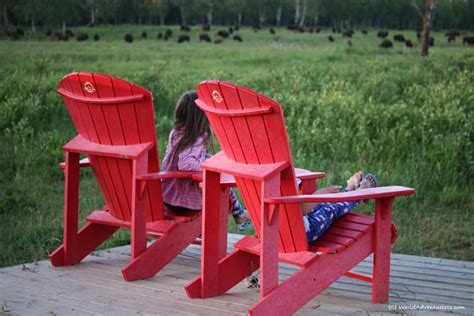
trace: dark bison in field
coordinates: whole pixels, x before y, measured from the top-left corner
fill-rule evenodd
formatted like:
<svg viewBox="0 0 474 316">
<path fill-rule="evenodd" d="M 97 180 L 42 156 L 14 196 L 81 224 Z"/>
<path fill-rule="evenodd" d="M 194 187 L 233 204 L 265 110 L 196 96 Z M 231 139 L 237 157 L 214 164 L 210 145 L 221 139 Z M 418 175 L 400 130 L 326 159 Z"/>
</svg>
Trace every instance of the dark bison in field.
<svg viewBox="0 0 474 316">
<path fill-rule="evenodd" d="M 134 39 L 132 34 L 130 33 L 126 33 L 128 34 L 125 34 L 124 38 L 125 42 L 130 43 L 132 43 Z"/>
<path fill-rule="evenodd" d="M 429 45 L 430 46 L 434 46 L 434 38 L 432 37 L 430 37 L 428 41 Z"/>
<path fill-rule="evenodd" d="M 413 48 L 414 46 L 412 42 L 410 41 L 412 40 L 406 40 L 405 43 L 406 47 L 409 48 Z"/>
<path fill-rule="evenodd" d="M 273 29 L 275 28 L 270 28 L 269 31 L 272 35 L 276 34 L 275 30 Z"/>
<path fill-rule="evenodd" d="M 203 24 L 202 29 L 202 30 L 208 32 L 206 31 L 210 31 L 211 27 L 209 24 Z"/>
<path fill-rule="evenodd" d="M 206 33 L 201 33 L 199 37 L 199 40 L 200 42 L 203 41 L 210 43 L 211 41 L 211 40 L 210 36 Z"/>
<path fill-rule="evenodd" d="M 78 33 L 77 38 L 76 36 L 76 40 L 80 42 L 85 41 L 89 40 L 87 39 L 89 38 L 87 33 Z"/>
<path fill-rule="evenodd" d="M 448 42 L 452 42 L 456 40 L 456 36 L 449 36 L 447 40 Z"/>
<path fill-rule="evenodd" d="M 143 39 L 146 39 L 147 37 L 147 32 L 145 31 L 143 31 L 141 35 Z"/>
<path fill-rule="evenodd" d="M 231 27 L 229 27 L 228 30 L 229 34 L 232 34 L 234 31 L 235 30 Z"/>
<path fill-rule="evenodd" d="M 405 35 L 399 34 L 397 34 L 393 36 L 394 41 L 403 42 L 407 41 L 406 40 L 404 36 Z"/>
<path fill-rule="evenodd" d="M 352 36 L 352 32 L 350 31 L 346 31 L 342 32 L 343 37 L 347 37 L 351 38 Z"/>
<path fill-rule="evenodd" d="M 94 41 L 99 41 L 100 39 L 100 37 L 98 33 L 95 33 L 93 37 Z"/>
<path fill-rule="evenodd" d="M 186 25 L 181 25 L 180 29 L 182 30 L 180 31 L 191 31 L 191 30 L 190 26 Z"/>
<path fill-rule="evenodd" d="M 321 28 L 317 28 L 315 31 L 316 33 L 320 33 L 321 32 Z"/>
<path fill-rule="evenodd" d="M 456 37 L 460 35 L 460 32 L 456 31 L 449 31 L 451 32 L 447 32 L 446 31 L 445 36 L 449 38 L 450 37 Z"/>
<path fill-rule="evenodd" d="M 465 36 L 463 39 L 463 46 L 465 43 L 469 45 L 474 45 L 474 36 Z"/>
<path fill-rule="evenodd" d="M 233 36 L 233 40 L 239 42 L 243 42 L 243 40 L 241 36 L 236 34 L 236 35 Z"/>
<path fill-rule="evenodd" d="M 217 34 L 219 36 L 223 38 L 224 38 L 224 39 L 229 37 L 229 33 L 228 32 L 224 30 L 220 30 Z"/>
<path fill-rule="evenodd" d="M 390 34 L 386 31 L 378 31 L 377 36 L 377 37 L 384 38 L 385 38 Z"/>
<path fill-rule="evenodd" d="M 190 42 L 190 38 L 189 35 L 183 34 L 179 36 L 177 42 L 177 43 Z"/>
<path fill-rule="evenodd" d="M 393 47 L 393 43 L 389 40 L 384 40 L 380 45 L 380 47 L 388 49 L 386 48 L 389 48 Z"/>
<path fill-rule="evenodd" d="M 163 33 L 161 32 L 159 32 L 157 36 L 157 39 L 162 39 L 163 37 Z"/>
<path fill-rule="evenodd" d="M 66 29 L 65 34 L 69 36 L 70 37 L 74 37 L 74 33 L 69 29 Z"/>
<path fill-rule="evenodd" d="M 164 40 L 168 40 L 172 35 L 172 31 L 171 29 L 167 29 L 165 32 L 164 36 Z"/>
<path fill-rule="evenodd" d="M 367 30 L 362 30 L 362 32 L 361 30 L 362 34 L 367 35 L 368 34 Z"/>
<path fill-rule="evenodd" d="M 334 42 L 335 41 L 333 37 L 332 36 L 328 36 L 328 40 L 331 42 Z"/>
</svg>

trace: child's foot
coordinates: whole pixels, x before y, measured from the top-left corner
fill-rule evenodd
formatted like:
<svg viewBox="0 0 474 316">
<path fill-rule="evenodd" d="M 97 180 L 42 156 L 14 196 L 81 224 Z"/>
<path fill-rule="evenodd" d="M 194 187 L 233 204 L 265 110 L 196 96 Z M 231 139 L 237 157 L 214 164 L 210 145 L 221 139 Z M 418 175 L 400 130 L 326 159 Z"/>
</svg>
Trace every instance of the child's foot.
<svg viewBox="0 0 474 316">
<path fill-rule="evenodd" d="M 252 221 L 251 220 L 248 215 L 248 212 L 242 208 L 241 208 L 236 215 L 234 212 L 233 217 L 234 215 L 234 220 L 237 226 L 239 231 L 244 231 L 249 229 L 253 227 Z"/>
<path fill-rule="evenodd" d="M 364 177 L 360 183 L 359 187 L 360 189 L 373 188 L 378 187 L 378 183 L 377 179 L 373 174 L 369 173 Z"/>
<path fill-rule="evenodd" d="M 364 177 L 364 175 L 362 171 L 358 171 L 347 180 L 347 185 L 346 189 L 347 191 L 351 191 L 357 189 L 359 186 Z"/>
<path fill-rule="evenodd" d="M 328 186 L 330 187 L 326 187 L 318 190 L 313 194 L 322 194 L 337 193 L 341 191 L 342 187 L 340 186 Z"/>
<path fill-rule="evenodd" d="M 370 174 L 367 174 L 361 182 L 359 188 L 360 189 L 365 189 L 378 187 L 378 182 L 376 178 L 373 174 L 369 173 Z M 364 203 L 368 203 L 368 200 L 363 200 Z"/>
</svg>

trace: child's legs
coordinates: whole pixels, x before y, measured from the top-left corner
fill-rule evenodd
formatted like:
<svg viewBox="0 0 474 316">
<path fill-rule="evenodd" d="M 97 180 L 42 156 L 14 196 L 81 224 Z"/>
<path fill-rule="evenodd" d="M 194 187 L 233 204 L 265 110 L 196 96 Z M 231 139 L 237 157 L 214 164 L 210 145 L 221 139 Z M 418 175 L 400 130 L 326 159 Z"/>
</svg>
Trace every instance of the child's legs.
<svg viewBox="0 0 474 316">
<path fill-rule="evenodd" d="M 360 203 L 360 201 L 350 201 L 352 202 L 328 203 L 320 203 L 315 207 L 313 211 L 304 216 L 306 232 L 307 239 L 310 244 L 314 243 L 318 238 L 322 236 L 324 232 L 328 229 L 333 222 L 337 219 L 348 213 Z"/>
<path fill-rule="evenodd" d="M 232 188 L 229 191 L 229 212 L 231 212 L 233 217 L 236 218 L 240 218 L 245 215 L 245 211 L 239 202 Z"/>
</svg>

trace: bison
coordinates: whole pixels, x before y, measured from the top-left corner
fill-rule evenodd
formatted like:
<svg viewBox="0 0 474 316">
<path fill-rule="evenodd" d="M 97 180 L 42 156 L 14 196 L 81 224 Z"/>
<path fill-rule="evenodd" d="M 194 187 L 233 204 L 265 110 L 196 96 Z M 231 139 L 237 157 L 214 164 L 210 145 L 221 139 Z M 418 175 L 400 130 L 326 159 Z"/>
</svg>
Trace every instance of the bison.
<svg viewBox="0 0 474 316">
<path fill-rule="evenodd" d="M 229 34 L 232 34 L 234 31 L 235 30 L 231 27 L 229 27 L 228 30 Z"/>
<path fill-rule="evenodd" d="M 211 27 L 210 25 L 206 23 L 207 24 L 203 24 L 202 29 L 202 31 L 207 31 L 205 32 L 210 31 Z"/>
<path fill-rule="evenodd" d="M 143 31 L 141 35 L 143 39 L 146 39 L 147 37 L 147 32 L 145 31 Z"/>
<path fill-rule="evenodd" d="M 368 33 L 367 30 L 362 30 L 361 33 L 365 35 L 369 34 Z"/>
<path fill-rule="evenodd" d="M 332 36 L 328 36 L 328 40 L 331 42 L 334 42 L 335 41 L 333 37 Z"/>
<path fill-rule="evenodd" d="M 378 31 L 377 36 L 377 37 L 384 38 L 385 38 L 390 34 L 386 31 Z"/>
<path fill-rule="evenodd" d="M 345 32 L 342 32 L 343 37 L 347 37 L 351 38 L 352 36 L 352 32 L 348 31 L 343 31 Z"/>
<path fill-rule="evenodd" d="M 186 25 L 181 25 L 180 29 L 182 30 L 180 31 L 191 31 L 191 30 L 190 26 Z"/>
<path fill-rule="evenodd" d="M 387 48 L 393 47 L 393 43 L 389 40 L 384 40 L 380 45 L 380 47 L 388 49 Z"/>
<path fill-rule="evenodd" d="M 100 39 L 100 37 L 98 33 L 95 33 L 93 37 L 94 41 L 99 41 Z"/>
<path fill-rule="evenodd" d="M 162 39 L 163 37 L 163 33 L 161 32 L 159 32 L 157 36 L 157 39 Z"/>
<path fill-rule="evenodd" d="M 449 41 L 447 42 L 452 42 L 456 40 L 456 36 L 449 36 L 447 40 Z"/>
<path fill-rule="evenodd" d="M 270 28 L 269 31 L 272 35 L 276 34 L 275 30 L 272 28 Z"/>
<path fill-rule="evenodd" d="M 470 45 L 474 45 L 474 36 L 465 36 L 463 39 L 463 45 L 466 44 Z"/>
<path fill-rule="evenodd" d="M 413 48 L 414 46 L 412 42 L 410 41 L 412 40 L 406 40 L 405 43 L 406 47 L 409 48 Z"/>
<path fill-rule="evenodd" d="M 128 34 L 125 34 L 124 38 L 125 42 L 130 43 L 132 43 L 134 39 L 132 34 L 130 33 L 126 33 Z"/>
<path fill-rule="evenodd" d="M 222 30 L 218 32 L 217 35 L 223 38 L 224 38 L 224 39 L 229 37 L 229 33 L 227 31 L 223 30 Z"/>
<path fill-rule="evenodd" d="M 211 41 L 211 40 L 210 36 L 206 33 L 201 33 L 199 37 L 199 40 L 200 42 L 203 41 L 210 43 Z"/>
<path fill-rule="evenodd" d="M 189 35 L 183 34 L 182 34 L 178 37 L 177 42 L 177 43 L 190 42 L 190 38 Z"/>
<path fill-rule="evenodd" d="M 405 35 L 399 34 L 397 34 L 393 36 L 394 41 L 405 42 L 406 40 L 404 36 Z"/>
<path fill-rule="evenodd" d="M 243 40 L 241 36 L 236 34 L 236 35 L 233 36 L 233 40 L 238 42 L 242 42 Z"/>
<path fill-rule="evenodd" d="M 89 40 L 88 39 L 88 34 L 86 33 L 78 33 L 77 38 L 76 36 L 76 40 L 80 42 L 85 41 Z"/>
</svg>

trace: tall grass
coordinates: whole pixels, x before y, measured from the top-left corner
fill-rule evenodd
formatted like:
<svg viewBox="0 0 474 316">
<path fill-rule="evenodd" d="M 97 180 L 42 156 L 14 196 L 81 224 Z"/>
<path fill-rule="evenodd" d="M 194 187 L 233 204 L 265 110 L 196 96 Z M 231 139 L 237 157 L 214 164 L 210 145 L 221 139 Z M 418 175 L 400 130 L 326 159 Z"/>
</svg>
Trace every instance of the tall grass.
<svg viewBox="0 0 474 316">
<path fill-rule="evenodd" d="M 469 260 L 474 260 L 472 228 L 473 224 L 473 162 L 474 50 L 460 44 L 448 45 L 440 34 L 435 34 L 437 45 L 426 60 L 419 59 L 418 52 L 397 44 L 393 50 L 380 49 L 373 31 L 367 36 L 356 34 L 351 48 L 339 37 L 334 44 L 327 41 L 327 34 L 294 34 L 282 29 L 276 30 L 282 41 L 274 45 L 267 30 L 255 33 L 247 29 L 240 31 L 245 43 L 240 44 L 229 41 L 216 45 L 197 42 L 198 30 L 191 31 L 192 44 L 182 44 L 154 40 L 160 28 L 125 26 L 116 28 L 106 27 L 93 29 L 103 37 L 99 42 L 54 42 L 38 37 L 16 42 L 0 39 L 0 189 L 0 267 L 44 258 L 62 241 L 62 172 L 57 166 L 64 157 L 60 147 L 74 136 L 75 132 L 66 110 L 55 90 L 62 76 L 74 71 L 93 71 L 121 77 L 143 86 L 152 91 L 155 97 L 155 114 L 161 155 L 172 123 L 174 105 L 181 92 L 194 88 L 201 80 L 212 79 L 224 80 L 249 87 L 282 103 L 295 162 L 298 166 L 328 173 L 320 185 L 343 183 L 348 176 L 359 169 L 375 173 L 383 185 L 399 184 L 416 188 L 417 196 L 397 199 L 394 209 L 394 220 L 399 226 L 399 239 L 394 248 L 394 252 Z M 81 174 L 81 215 L 83 219 L 93 209 L 103 206 L 90 170 Z M 139 35 L 143 29 L 148 31 L 149 40 L 138 39 L 132 44 L 123 43 L 122 35 L 129 31 Z M 126 243 L 128 236 L 124 231 L 107 242 L 105 247 Z M 360 209 L 365 213 L 372 212 L 371 206 Z M 414 39 L 414 32 L 405 32 L 405 36 Z"/>
</svg>

